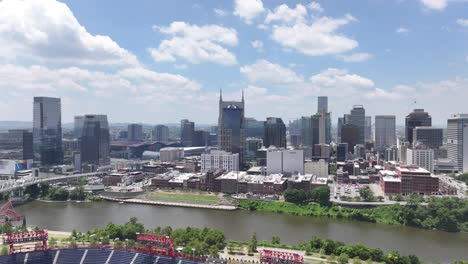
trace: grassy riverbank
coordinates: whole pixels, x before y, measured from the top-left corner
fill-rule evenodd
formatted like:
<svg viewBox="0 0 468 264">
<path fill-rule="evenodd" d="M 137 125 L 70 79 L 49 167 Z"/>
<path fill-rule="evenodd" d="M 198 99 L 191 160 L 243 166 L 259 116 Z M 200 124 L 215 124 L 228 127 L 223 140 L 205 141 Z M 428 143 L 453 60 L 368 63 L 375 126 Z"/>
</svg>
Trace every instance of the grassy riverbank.
<svg viewBox="0 0 468 264">
<path fill-rule="evenodd" d="M 239 201 L 239 207 L 245 209 L 305 216 L 311 216 L 337 218 L 397 225 L 404 225 L 426 229 L 436 229 L 451 232 L 468 232 L 468 201 L 463 201 L 456 198 L 433 198 L 428 201 L 427 205 L 423 205 L 415 203 L 410 203 L 407 205 L 398 205 L 398 204 L 367 209 L 355 209 L 336 206 L 321 206 L 318 204 L 312 203 L 300 205 L 286 202 L 265 202 L 249 200 L 243 200 Z"/>
<path fill-rule="evenodd" d="M 219 204 L 221 201 L 220 197 L 216 195 L 203 194 L 195 193 L 185 193 L 163 192 L 152 192 L 145 195 L 145 198 L 149 200 L 154 201 L 174 203 L 180 203 L 195 204 L 208 205 Z"/>
</svg>

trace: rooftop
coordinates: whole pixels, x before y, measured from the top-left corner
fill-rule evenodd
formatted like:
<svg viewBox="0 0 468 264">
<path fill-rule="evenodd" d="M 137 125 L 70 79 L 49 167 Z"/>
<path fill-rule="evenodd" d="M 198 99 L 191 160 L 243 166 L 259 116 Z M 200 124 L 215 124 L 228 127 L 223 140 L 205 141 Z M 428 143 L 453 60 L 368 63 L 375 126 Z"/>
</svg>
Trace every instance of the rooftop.
<svg viewBox="0 0 468 264">
<path fill-rule="evenodd" d="M 244 178 L 247 174 L 247 172 L 245 171 L 232 171 L 228 173 L 226 173 L 218 177 L 217 179 L 239 179 Z"/>
<path fill-rule="evenodd" d="M 395 177 L 399 175 L 394 171 L 388 170 L 382 170 L 378 172 L 380 173 L 379 174 L 383 176 L 390 176 Z"/>
<path fill-rule="evenodd" d="M 401 182 L 401 178 L 388 176 L 385 176 L 382 178 L 384 182 Z"/>
</svg>

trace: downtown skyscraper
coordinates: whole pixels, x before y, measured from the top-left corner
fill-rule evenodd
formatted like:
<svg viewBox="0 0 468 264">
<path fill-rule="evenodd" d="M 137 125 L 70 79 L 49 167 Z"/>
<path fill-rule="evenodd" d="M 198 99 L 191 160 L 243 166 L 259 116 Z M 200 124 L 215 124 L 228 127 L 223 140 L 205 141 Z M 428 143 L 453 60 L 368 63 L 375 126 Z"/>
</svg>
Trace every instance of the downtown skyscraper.
<svg viewBox="0 0 468 264">
<path fill-rule="evenodd" d="M 286 127 L 284 123 L 281 118 L 269 117 L 268 117 L 264 124 L 264 128 L 263 145 L 266 147 L 274 146 L 278 148 L 286 148 Z"/>
<path fill-rule="evenodd" d="M 405 123 L 405 135 L 406 141 L 410 142 L 411 145 L 413 142 L 413 129 L 417 127 L 426 126 L 432 126 L 432 119 L 430 115 L 422 109 L 414 109 L 414 111 L 408 115 L 406 116 Z"/>
<path fill-rule="evenodd" d="M 63 163 L 62 133 L 61 114 L 61 102 L 60 98 L 44 97 L 34 97 L 33 106 L 33 142 L 34 166 L 43 166 L 58 165 Z"/>
<path fill-rule="evenodd" d="M 458 171 L 463 173 L 468 172 L 468 114 L 459 114 L 453 116 L 448 119 L 447 128 L 447 148 L 448 152 L 447 154 L 448 158 L 455 162 L 457 165 Z"/>
<path fill-rule="evenodd" d="M 108 165 L 110 162 L 110 138 L 108 121 L 106 115 L 84 115 L 84 121 L 82 131 L 80 138 L 80 142 L 81 164 Z"/>
<path fill-rule="evenodd" d="M 220 92 L 219 105 L 218 130 L 218 145 L 220 150 L 222 150 L 233 153 L 239 153 L 239 162 L 241 168 L 244 164 L 246 141 L 246 133 L 245 110 L 244 96 L 242 92 L 242 101 L 223 101 L 222 96 L 222 92 Z"/>
<path fill-rule="evenodd" d="M 378 151 L 384 151 L 388 147 L 396 145 L 396 117 L 393 115 L 376 115 L 375 118 L 375 149 Z"/>
<path fill-rule="evenodd" d="M 351 111 L 350 114 L 346 114 L 344 117 L 344 121 L 343 125 L 347 124 L 356 126 L 358 130 L 358 139 L 357 144 L 361 144 L 364 145 L 366 137 L 365 138 L 366 130 L 365 132 L 366 126 L 366 121 L 365 110 L 363 106 L 361 105 L 355 105 Z M 342 130 L 341 135 L 341 141 L 344 142 L 343 139 L 344 135 Z"/>
</svg>

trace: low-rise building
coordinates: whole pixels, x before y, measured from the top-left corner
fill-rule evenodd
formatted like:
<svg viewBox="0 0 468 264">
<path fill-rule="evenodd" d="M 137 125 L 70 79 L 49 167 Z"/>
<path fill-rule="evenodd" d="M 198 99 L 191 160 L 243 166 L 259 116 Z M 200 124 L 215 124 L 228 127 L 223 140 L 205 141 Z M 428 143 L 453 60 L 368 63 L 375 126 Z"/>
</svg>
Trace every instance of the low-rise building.
<svg viewBox="0 0 468 264">
<path fill-rule="evenodd" d="M 423 168 L 416 166 L 403 166 L 395 168 L 395 171 L 401 179 L 402 185 L 402 194 L 418 194 L 431 195 L 439 192 L 439 179 L 437 176 L 433 175 L 427 170 Z"/>
<path fill-rule="evenodd" d="M 221 192 L 226 193 L 237 193 L 239 192 L 238 185 L 238 180 L 244 178 L 247 174 L 247 172 L 243 171 L 231 171 L 229 172 L 224 174 L 216 178 L 217 179 L 215 180 L 219 182 L 220 190 Z"/>
<path fill-rule="evenodd" d="M 325 159 L 321 159 L 317 161 L 311 160 L 307 160 L 304 165 L 304 173 L 307 174 L 312 174 L 316 175 L 320 177 L 328 177 L 329 169 L 328 163 Z"/>
<path fill-rule="evenodd" d="M 311 174 L 307 174 L 305 175 L 293 175 L 292 177 L 288 178 L 288 188 L 298 189 L 306 191 L 309 191 L 317 187 L 327 186 L 327 178 L 321 178 Z"/>
<path fill-rule="evenodd" d="M 381 170 L 380 172 L 379 170 L 380 182 L 380 186 L 385 195 L 394 195 L 401 194 L 401 178 L 399 178 L 397 173 L 395 171 L 385 170 Z"/>
</svg>

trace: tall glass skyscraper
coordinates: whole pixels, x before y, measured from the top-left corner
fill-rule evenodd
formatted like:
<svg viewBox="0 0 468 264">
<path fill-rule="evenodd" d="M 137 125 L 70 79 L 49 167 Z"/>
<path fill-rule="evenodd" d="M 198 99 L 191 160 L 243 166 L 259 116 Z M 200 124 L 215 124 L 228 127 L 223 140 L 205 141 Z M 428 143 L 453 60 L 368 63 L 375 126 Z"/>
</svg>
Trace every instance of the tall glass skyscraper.
<svg viewBox="0 0 468 264">
<path fill-rule="evenodd" d="M 264 124 L 264 128 L 263 145 L 266 147 L 274 146 L 278 148 L 286 148 L 286 127 L 284 123 L 281 118 L 269 117 L 268 117 Z"/>
<path fill-rule="evenodd" d="M 411 143 L 413 143 L 413 130 L 415 127 L 426 126 L 432 126 L 432 119 L 430 115 L 422 109 L 415 109 L 414 111 L 407 116 L 406 115 L 405 124 L 405 136 L 407 141 Z"/>
<path fill-rule="evenodd" d="M 110 161 L 109 155 L 110 153 L 110 138 L 108 121 L 106 115 L 84 115 L 84 121 L 82 131 L 80 138 L 80 142 L 81 164 L 109 165 Z"/>
<path fill-rule="evenodd" d="M 61 114 L 61 102 L 60 98 L 44 97 L 34 97 L 33 108 L 33 142 L 34 162 L 34 166 L 45 166 L 62 164 L 63 160 L 62 137 Z"/>
<path fill-rule="evenodd" d="M 246 125 L 244 113 L 244 97 L 242 92 L 242 99 L 240 102 L 234 101 L 223 101 L 221 92 L 220 94 L 219 103 L 218 134 L 218 143 L 220 150 L 222 150 L 233 153 L 239 153 L 239 163 L 241 167 L 244 163 L 246 140 Z"/>
<path fill-rule="evenodd" d="M 349 114 L 344 116 L 344 124 L 349 124 L 353 125 L 357 127 L 359 131 L 359 135 L 357 144 L 365 144 L 365 131 L 366 123 L 365 110 L 363 106 L 361 105 L 355 105 Z M 343 137 L 343 135 L 340 136 Z M 343 139 L 342 142 L 344 142 Z"/>
<path fill-rule="evenodd" d="M 375 118 L 375 147 L 377 151 L 384 151 L 388 147 L 396 145 L 396 117 L 393 115 L 376 115 Z"/>
<path fill-rule="evenodd" d="M 181 120 L 180 137 L 181 142 L 182 146 L 186 147 L 190 147 L 193 146 L 194 137 L 195 131 L 195 123 L 190 121 L 186 119 L 182 119 L 184 120 Z"/>
</svg>

